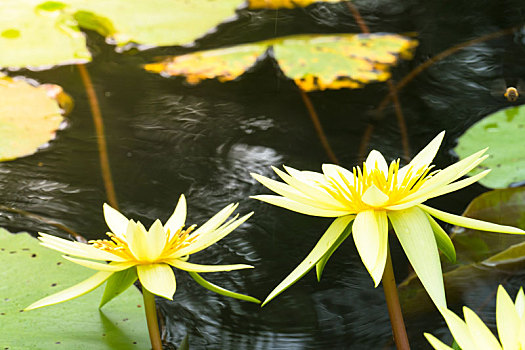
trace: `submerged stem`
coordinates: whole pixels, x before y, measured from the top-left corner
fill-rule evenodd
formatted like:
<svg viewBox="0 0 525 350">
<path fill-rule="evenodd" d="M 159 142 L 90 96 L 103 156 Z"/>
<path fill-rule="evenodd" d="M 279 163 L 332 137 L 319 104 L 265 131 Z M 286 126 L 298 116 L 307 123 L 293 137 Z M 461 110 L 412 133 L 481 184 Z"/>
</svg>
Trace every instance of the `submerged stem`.
<svg viewBox="0 0 525 350">
<path fill-rule="evenodd" d="M 395 343 L 398 350 L 409 350 L 410 348 L 402 313 L 398 295 L 390 252 L 390 248 L 388 246 L 386 264 L 382 279 L 383 288 L 387 305 Z"/>
<path fill-rule="evenodd" d="M 154 295 L 145 288 L 143 286 L 142 290 L 144 302 L 146 316 L 148 329 L 152 348 L 152 350 L 162 350 L 162 343 L 158 324 L 156 307 Z"/>
</svg>

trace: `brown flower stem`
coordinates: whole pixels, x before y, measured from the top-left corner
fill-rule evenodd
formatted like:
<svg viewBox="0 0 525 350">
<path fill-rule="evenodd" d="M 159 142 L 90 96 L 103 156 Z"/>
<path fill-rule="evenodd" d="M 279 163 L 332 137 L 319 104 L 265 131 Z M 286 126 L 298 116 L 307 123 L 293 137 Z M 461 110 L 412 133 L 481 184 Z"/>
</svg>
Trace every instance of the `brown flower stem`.
<svg viewBox="0 0 525 350">
<path fill-rule="evenodd" d="M 152 348 L 152 350 L 162 350 L 162 343 L 158 324 L 156 307 L 154 295 L 145 288 L 143 286 L 142 290 L 148 329 Z"/>
<path fill-rule="evenodd" d="M 418 75 L 433 64 L 469 46 L 490 40 L 513 33 L 520 26 L 505 29 L 482 36 L 456 45 L 451 47 L 432 57 L 415 68 L 395 85 L 394 90 L 390 90 L 389 94 L 383 99 L 377 108 L 378 112 L 382 111 L 393 97 L 393 92 L 398 92 L 406 85 Z"/>
<path fill-rule="evenodd" d="M 395 111 L 397 120 L 401 135 L 403 152 L 406 161 L 410 160 L 410 148 L 408 134 L 405 120 L 398 97 L 396 88 L 391 80 L 388 80 L 387 83 L 390 91 L 388 96 L 391 97 L 395 107 Z M 350 1 L 345 1 L 346 5 L 353 16 L 361 31 L 366 34 L 370 33 L 369 29 L 356 6 Z M 370 138 L 373 132 L 374 128 L 373 124 L 369 124 L 362 138 L 359 150 L 359 157 L 364 159 L 364 154 L 366 153 Z"/>
<path fill-rule="evenodd" d="M 102 117 L 97 97 L 91 80 L 88 72 L 84 65 L 78 64 L 77 67 L 84 85 L 92 113 L 96 133 L 102 177 L 104 182 L 107 199 L 110 205 L 118 210 L 118 204 L 113 183 L 109 161 Z"/>
<path fill-rule="evenodd" d="M 55 227 L 66 232 L 72 236 L 78 241 L 83 243 L 87 243 L 87 240 L 83 236 L 69 228 L 64 225 L 47 218 L 40 215 L 36 214 L 23 210 L 5 206 L 0 204 L 0 210 L 15 213 L 27 217 L 34 219 Z"/>
<path fill-rule="evenodd" d="M 394 339 L 397 350 L 409 350 L 410 348 L 402 313 L 397 291 L 397 287 L 393 270 L 393 266 L 389 247 L 387 247 L 387 259 L 385 269 L 383 274 L 382 281 L 385 297 L 389 314 Z"/>
<path fill-rule="evenodd" d="M 335 164 L 339 164 L 339 162 L 329 143 L 327 138 L 325 134 L 316 111 L 310 99 L 304 90 L 299 88 L 300 93 L 303 101 L 309 113 L 311 119 L 314 125 L 316 132 L 323 147 L 329 159 Z"/>
</svg>

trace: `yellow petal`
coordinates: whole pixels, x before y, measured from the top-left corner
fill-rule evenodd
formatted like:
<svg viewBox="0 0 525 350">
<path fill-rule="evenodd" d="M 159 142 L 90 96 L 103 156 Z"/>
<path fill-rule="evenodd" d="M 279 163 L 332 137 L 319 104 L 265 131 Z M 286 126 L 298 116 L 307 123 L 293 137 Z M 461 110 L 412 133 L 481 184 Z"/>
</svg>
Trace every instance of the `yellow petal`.
<svg viewBox="0 0 525 350">
<path fill-rule="evenodd" d="M 212 231 L 219 227 L 235 210 L 238 206 L 237 202 L 236 204 L 230 204 L 225 207 L 216 214 L 205 223 L 194 231 L 192 235 L 200 235 L 206 232 Z"/>
<path fill-rule="evenodd" d="M 460 347 L 464 350 L 477 350 L 477 347 L 465 322 L 455 314 L 451 311 L 445 308 L 439 308 L 455 340 Z"/>
<path fill-rule="evenodd" d="M 354 177 L 353 173 L 346 169 L 337 165 L 331 164 L 323 164 L 322 169 L 325 176 L 339 189 L 340 193 L 344 196 L 346 200 L 350 201 L 351 199 L 349 196 L 350 191 L 350 187 L 354 187 Z"/>
<path fill-rule="evenodd" d="M 388 195 L 387 195 L 374 185 L 373 185 L 367 189 L 361 198 L 363 202 L 370 206 L 375 207 L 380 207 L 387 203 L 389 199 Z"/>
<path fill-rule="evenodd" d="M 123 258 L 109 252 L 104 251 L 87 244 L 67 240 L 43 233 L 39 232 L 41 245 L 51 249 L 53 249 L 63 253 L 75 256 L 97 260 L 118 261 L 126 261 Z"/>
<path fill-rule="evenodd" d="M 521 350 L 520 345 L 520 331 L 521 321 L 514 304 L 512 300 L 503 287 L 500 285 L 498 288 L 496 306 L 496 319 L 498 334 L 504 350 Z"/>
<path fill-rule="evenodd" d="M 153 261 L 157 260 L 162 253 L 164 249 L 167 242 L 167 238 L 168 238 L 161 222 L 157 219 L 152 225 L 149 230 L 147 234 L 149 261 Z"/>
<path fill-rule="evenodd" d="M 422 209 L 431 215 L 443 221 L 462 227 L 485 231 L 505 233 L 514 234 L 525 234 L 525 231 L 511 226 L 501 225 L 496 224 L 483 221 L 461 216 L 456 215 L 448 213 L 421 204 L 417 206 Z"/>
<path fill-rule="evenodd" d="M 315 200 L 322 202 L 326 206 L 331 206 L 335 208 L 344 208 L 344 205 L 338 201 L 328 193 L 316 186 L 312 183 L 307 183 L 300 180 L 300 172 L 290 167 L 284 166 L 285 170 L 297 176 L 291 176 L 276 168 L 272 167 L 279 177 L 280 177 L 288 184 L 309 197 Z"/>
<path fill-rule="evenodd" d="M 258 181 L 266 187 L 280 195 L 295 201 L 308 205 L 316 207 L 322 207 L 325 209 L 331 209 L 324 206 L 320 202 L 310 198 L 304 194 L 293 187 L 284 183 L 270 179 L 260 175 L 252 173 L 251 175 Z"/>
<path fill-rule="evenodd" d="M 424 335 L 431 345 L 437 350 L 452 350 L 454 349 L 446 345 L 432 335 L 428 333 L 424 333 Z"/>
<path fill-rule="evenodd" d="M 405 177 L 407 172 L 410 168 L 415 169 L 420 169 L 428 167 L 431 163 L 435 157 L 445 135 L 445 131 L 442 131 L 422 150 L 414 157 L 410 163 L 399 170 L 398 175 L 401 178 Z"/>
<path fill-rule="evenodd" d="M 459 181 L 454 182 L 438 189 L 430 194 L 427 199 L 436 197 L 453 192 L 468 186 L 478 181 L 485 176 L 492 170 L 488 169 L 473 176 L 464 179 Z"/>
<path fill-rule="evenodd" d="M 185 197 L 182 193 L 173 213 L 164 226 L 164 229 L 167 233 L 168 229 L 170 233 L 169 239 L 181 229 L 184 227 L 187 213 L 187 207 Z"/>
<path fill-rule="evenodd" d="M 198 272 L 212 272 L 229 271 L 242 269 L 253 268 L 253 266 L 249 265 L 242 264 L 226 265 L 207 265 L 195 264 L 187 262 L 177 259 L 170 259 L 165 262 L 169 264 L 176 268 L 187 271 Z"/>
<path fill-rule="evenodd" d="M 104 203 L 103 208 L 104 215 L 107 226 L 108 226 L 113 234 L 120 238 L 124 238 L 127 229 L 128 221 L 129 221 L 125 216 L 115 209 L 106 203 Z"/>
<path fill-rule="evenodd" d="M 139 222 L 136 223 L 131 220 L 128 225 L 126 235 L 129 248 L 136 260 L 146 262 L 151 262 L 150 257 L 150 249 L 146 230 L 143 225 Z"/>
<path fill-rule="evenodd" d="M 337 217 L 347 215 L 352 213 L 348 210 L 342 210 L 338 208 L 328 209 L 324 209 L 300 203 L 285 197 L 276 196 L 272 195 L 258 195 L 249 197 L 290 210 L 307 215 L 317 216 L 324 217 Z"/>
<path fill-rule="evenodd" d="M 115 263 L 110 264 L 100 263 L 87 260 L 79 259 L 67 256 L 62 256 L 66 259 L 73 262 L 85 267 L 101 271 L 110 271 L 115 272 L 124 270 L 133 266 L 137 263 L 133 262 Z"/>
<path fill-rule="evenodd" d="M 441 267 L 437 245 L 432 228 L 426 215 L 421 209 L 416 207 L 404 210 L 388 212 L 388 216 L 392 223 L 395 232 L 411 264 L 424 287 L 435 304 L 439 307 L 446 307 L 446 302 Z"/>
<path fill-rule="evenodd" d="M 524 322 L 525 320 L 525 295 L 522 287 L 521 286 L 516 297 L 515 305 L 516 311 L 522 322 Z"/>
<path fill-rule="evenodd" d="M 302 262 L 268 295 L 262 305 L 263 306 L 291 286 L 313 268 L 319 260 L 323 257 L 333 244 L 337 242 L 338 237 L 342 234 L 349 223 L 354 219 L 354 215 L 348 215 L 346 216 L 335 219 L 320 239 L 312 250 Z"/>
<path fill-rule="evenodd" d="M 186 255 L 193 254 L 206 248 L 220 240 L 230 233 L 252 216 L 254 212 L 250 212 L 252 213 L 247 214 L 239 219 L 232 221 L 228 224 L 221 227 L 214 231 L 209 231 L 204 233 L 199 236 L 197 240 L 190 245 L 177 251 L 172 258 L 178 258 Z"/>
<path fill-rule="evenodd" d="M 113 272 L 102 271 L 95 274 L 89 278 L 81 282 L 80 283 L 62 291 L 52 295 L 44 298 L 32 304 L 24 309 L 25 311 L 38 308 L 55 304 L 65 301 L 70 300 L 85 294 L 93 290 L 99 286 L 107 280 L 113 273 Z"/>
<path fill-rule="evenodd" d="M 369 154 L 365 162 L 368 173 L 369 173 L 374 169 L 379 169 L 385 176 L 385 180 L 388 174 L 388 165 L 385 159 L 381 153 L 375 150 L 372 150 Z"/>
<path fill-rule="evenodd" d="M 176 289 L 176 283 L 174 274 L 172 268 L 166 264 L 147 264 L 143 265 L 137 265 L 137 271 L 138 277 L 143 287 L 153 294 L 172 300 Z"/>
<path fill-rule="evenodd" d="M 373 279 L 376 287 L 381 281 L 386 261 L 388 240 L 388 225 L 386 211 L 367 210 L 358 213 L 352 227 L 352 232 L 357 249 L 363 262 Z"/>
<path fill-rule="evenodd" d="M 495 337 L 492 333 L 483 322 L 473 311 L 466 307 L 464 307 L 465 322 L 473 339 L 477 346 L 476 349 L 485 350 L 502 350 L 501 346 Z"/>
</svg>

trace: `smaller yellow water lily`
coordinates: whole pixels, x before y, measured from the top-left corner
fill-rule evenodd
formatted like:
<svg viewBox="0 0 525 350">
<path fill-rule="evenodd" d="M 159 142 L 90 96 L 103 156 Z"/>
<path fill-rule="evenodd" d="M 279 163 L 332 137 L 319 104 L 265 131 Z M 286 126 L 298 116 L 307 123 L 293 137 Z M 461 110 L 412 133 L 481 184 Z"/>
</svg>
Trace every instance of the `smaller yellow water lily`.
<svg viewBox="0 0 525 350">
<path fill-rule="evenodd" d="M 106 234 L 112 239 L 91 241 L 87 244 L 66 240 L 41 232 L 39 238 L 42 245 L 66 254 L 65 258 L 80 265 L 100 271 L 88 279 L 72 287 L 42 299 L 27 307 L 28 310 L 58 303 L 75 298 L 91 291 L 106 281 L 108 282 L 101 306 L 128 287 L 138 278 L 145 289 L 154 294 L 171 300 L 176 290 L 176 281 L 172 266 L 178 269 L 187 271 L 199 284 L 217 293 L 244 300 L 259 302 L 257 299 L 229 291 L 205 281 L 197 272 L 214 272 L 253 268 L 253 266 L 243 264 L 227 265 L 202 265 L 187 262 L 189 255 L 199 252 L 223 238 L 248 219 L 253 212 L 238 219 L 238 215 L 226 222 L 238 205 L 233 203 L 225 207 L 199 228 L 194 225 L 184 229 L 187 213 L 185 196 L 181 195 L 173 214 L 164 225 L 157 219 L 148 230 L 139 222 L 130 220 L 109 205 L 104 204 L 103 209 L 106 222 L 111 231 Z M 109 264 L 91 260 L 109 261 Z M 79 259 L 72 256 L 86 259 Z"/>
<path fill-rule="evenodd" d="M 458 345 L 464 350 L 520 350 L 525 349 L 525 295 L 521 287 L 514 303 L 503 287 L 500 285 L 497 292 L 496 311 L 496 319 L 499 341 L 477 315 L 467 307 L 463 307 L 465 322 L 453 312 L 445 308 L 440 309 L 451 332 Z M 451 350 L 454 349 L 446 345 L 432 335 L 425 332 L 424 335 L 433 347 L 438 350 Z"/>
<path fill-rule="evenodd" d="M 455 249 L 448 235 L 433 218 L 464 227 L 487 231 L 517 234 L 525 234 L 523 230 L 513 227 L 495 224 L 447 213 L 423 204 L 429 199 L 455 191 L 474 183 L 487 174 L 489 169 L 469 178 L 458 180 L 478 165 L 486 158 L 483 154 L 486 150 L 482 150 L 442 170 L 434 170 L 431 164 L 445 135 L 441 132 L 405 166 L 401 167 L 399 159 L 388 164 L 382 154 L 375 150 L 371 151 L 362 167 L 355 166 L 352 172 L 335 164 L 322 164 L 322 173 L 310 171 L 300 171 L 284 165 L 286 172 L 272 168 L 285 183 L 256 174 L 251 175 L 259 182 L 279 195 L 257 195 L 252 198 L 307 215 L 336 218 L 307 257 L 270 294 L 263 303 L 264 305 L 289 287 L 316 265 L 318 280 L 327 261 L 340 244 L 351 234 L 361 258 L 377 287 L 382 278 L 387 260 L 389 221 L 416 273 L 436 306 L 446 306 L 446 302 L 438 248 L 451 260 L 455 260 Z"/>
</svg>

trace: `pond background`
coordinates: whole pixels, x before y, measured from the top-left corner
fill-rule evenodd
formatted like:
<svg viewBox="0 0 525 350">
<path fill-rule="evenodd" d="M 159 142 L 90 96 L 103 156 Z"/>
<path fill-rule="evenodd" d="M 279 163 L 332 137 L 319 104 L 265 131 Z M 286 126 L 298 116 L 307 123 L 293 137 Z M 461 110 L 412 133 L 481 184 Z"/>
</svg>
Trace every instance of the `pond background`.
<svg viewBox="0 0 525 350">
<path fill-rule="evenodd" d="M 118 53 L 97 34 L 88 32 L 88 42 L 95 59 L 87 65 L 97 93 L 103 116 L 114 183 L 121 212 L 148 225 L 156 218 L 167 220 L 182 192 L 188 199 L 188 224 L 201 224 L 228 203 L 240 202 L 238 213 L 256 212 L 245 225 L 217 244 L 192 257 L 192 261 L 210 264 L 248 263 L 257 267 L 253 270 L 205 275 L 209 280 L 224 287 L 262 299 L 307 255 L 331 220 L 305 216 L 252 200 L 249 195 L 269 192 L 251 178 L 250 171 L 273 177 L 270 166 L 289 165 L 297 169 L 320 171 L 321 163 L 329 161 L 320 143 L 295 85 L 283 76 L 269 59 L 233 83 L 207 81 L 192 87 L 179 78 L 167 79 L 144 71 L 141 66 L 158 57 L 300 33 L 356 33 L 360 31 L 345 4 L 315 5 L 305 9 L 270 11 L 239 11 L 237 20 L 227 23 L 189 48 L 176 47 Z M 178 288 L 173 301 L 158 300 L 167 328 L 166 339 L 175 345 L 189 332 L 191 349 L 394 349 L 382 287 L 375 289 L 350 238 L 333 255 L 319 284 L 313 271 L 264 308 L 211 293 L 195 283 L 187 274 L 176 271 Z M 47 148 L 32 156 L 0 164 L 0 183 L 4 205 L 50 217 L 90 239 L 103 238 L 107 229 L 102 216 L 102 204 L 107 201 L 100 172 L 97 144 L 89 105 L 76 66 L 65 66 L 39 72 L 22 71 L 10 73 L 62 86 L 75 100 L 75 108 L 67 119 L 67 124 Z M 510 105 L 505 99 L 493 97 L 490 91 L 496 80 L 525 78 L 524 29 L 520 32 L 471 46 L 431 66 L 399 93 L 414 154 L 443 129 L 448 131 L 435 163 L 440 169 L 457 160 L 451 151 L 457 138 L 471 125 L 487 115 Z M 525 22 L 525 1 L 412 1 L 355 1 L 371 32 L 416 33 L 420 43 L 413 61 L 403 61 L 394 71 L 394 80 L 399 80 L 414 67 L 453 45 Z M 366 125 L 375 124 L 370 146 L 381 151 L 390 160 L 402 155 L 400 135 L 392 106 L 378 119 L 372 112 L 388 91 L 386 84 L 371 84 L 362 89 L 310 93 L 328 138 L 343 167 L 349 168 L 363 161 L 357 153 Z M 464 281 L 467 288 L 455 308 L 466 303 L 489 324 L 494 322 L 493 292 L 503 277 L 510 296 L 523 284 L 523 270 L 506 277 L 492 274 L 482 281 Z M 413 304 L 405 320 L 413 349 L 430 348 L 422 334 L 428 331 L 450 342 L 450 335 L 437 311 Z M 12 231 L 47 232 L 65 237 L 64 231 L 9 212 L 1 212 L 0 225 Z M 460 214 L 473 197 L 487 190 L 478 184 L 430 202 L 433 206 Z M 407 260 L 395 239 L 390 239 L 398 283 L 408 275 Z"/>
</svg>

